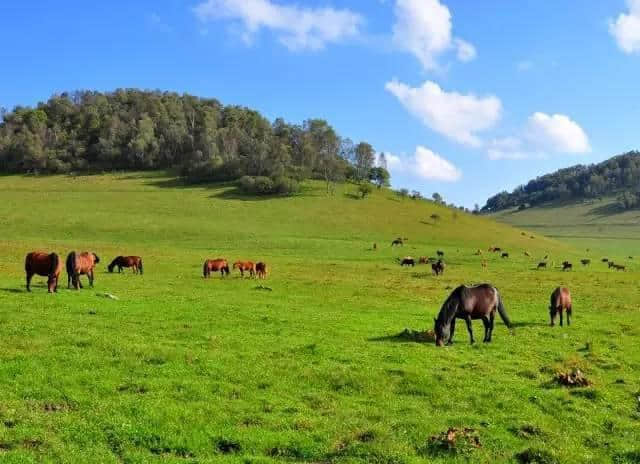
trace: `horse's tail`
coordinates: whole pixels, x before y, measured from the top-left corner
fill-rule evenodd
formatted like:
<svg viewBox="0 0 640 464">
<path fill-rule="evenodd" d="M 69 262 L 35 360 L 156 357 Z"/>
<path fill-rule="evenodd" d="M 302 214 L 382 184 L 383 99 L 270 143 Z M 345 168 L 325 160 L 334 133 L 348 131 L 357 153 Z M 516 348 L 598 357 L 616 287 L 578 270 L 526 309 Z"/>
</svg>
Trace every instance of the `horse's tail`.
<svg viewBox="0 0 640 464">
<path fill-rule="evenodd" d="M 66 263 L 66 267 L 67 273 L 72 276 L 75 272 L 74 268 L 75 266 L 76 257 L 76 253 L 77 252 L 73 251 L 67 256 Z"/>
<path fill-rule="evenodd" d="M 50 269 L 49 276 L 54 276 L 59 266 L 59 256 L 54 252 L 49 255 L 50 261 Z"/>
<path fill-rule="evenodd" d="M 512 328 L 512 324 L 507 314 L 500 295 L 496 289 L 498 299 L 497 306 L 498 311 L 502 319 L 506 326 L 510 329 Z"/>
<path fill-rule="evenodd" d="M 138 267 L 140 275 L 144 274 L 143 273 L 143 263 L 142 258 L 140 258 Z"/>
</svg>

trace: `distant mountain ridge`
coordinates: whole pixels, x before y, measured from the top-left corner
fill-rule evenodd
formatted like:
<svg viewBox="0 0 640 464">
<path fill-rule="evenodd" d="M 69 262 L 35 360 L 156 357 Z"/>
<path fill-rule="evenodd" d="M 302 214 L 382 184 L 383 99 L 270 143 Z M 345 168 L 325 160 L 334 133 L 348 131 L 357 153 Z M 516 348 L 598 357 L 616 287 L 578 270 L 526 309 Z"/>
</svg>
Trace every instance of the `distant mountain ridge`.
<svg viewBox="0 0 640 464">
<path fill-rule="evenodd" d="M 600 163 L 589 165 L 577 165 L 559 170 L 536 178 L 523 185 L 516 188 L 511 193 L 504 191 L 489 198 L 481 211 L 485 212 L 495 212 L 515 207 L 524 208 L 564 200 L 597 198 L 603 196 L 619 195 L 620 206 L 626 209 L 640 205 L 640 151 L 631 151 L 614 157 Z"/>
</svg>

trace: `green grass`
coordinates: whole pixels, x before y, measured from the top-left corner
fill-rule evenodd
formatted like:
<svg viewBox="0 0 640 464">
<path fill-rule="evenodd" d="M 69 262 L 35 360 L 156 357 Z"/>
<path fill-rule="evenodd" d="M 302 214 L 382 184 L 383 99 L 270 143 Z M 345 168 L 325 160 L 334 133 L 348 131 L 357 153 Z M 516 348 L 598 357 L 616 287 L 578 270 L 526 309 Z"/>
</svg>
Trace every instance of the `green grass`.
<svg viewBox="0 0 640 464">
<path fill-rule="evenodd" d="M 229 186 L 185 187 L 157 175 L 86 176 L 82 177 L 0 178 L 0 462 L 101 462 L 346 463 L 514 462 L 538 455 L 539 462 L 637 462 L 639 426 L 640 316 L 637 293 L 638 268 L 616 274 L 597 264 L 570 272 L 533 270 L 535 262 L 547 252 L 556 262 L 579 259 L 585 253 L 573 245 L 530 234 L 486 219 L 453 212 L 425 201 L 401 200 L 388 191 L 377 191 L 367 200 L 354 200 L 355 186 L 342 186 L 329 198 L 318 184 L 307 184 L 301 196 L 266 200 L 237 198 Z M 516 328 L 512 335 L 498 322 L 492 344 L 470 346 L 462 323 L 453 347 L 442 348 L 397 337 L 404 329 L 430 329 L 440 305 L 454 286 L 488 281 L 498 286 Z M 47 295 L 43 278 L 37 278 L 33 293 L 24 293 L 23 256 L 33 249 L 54 250 L 65 256 L 70 249 L 95 251 L 101 258 L 94 288 Z M 267 260 L 272 270 L 266 283 L 234 277 L 201 279 L 203 258 Z M 559 284 L 570 286 L 576 303 L 572 327 L 547 327 L 548 294 Z M 401 269 L 394 259 L 405 255 L 434 255 L 437 249 L 444 250 L 448 267 L 444 277 L 434 278 L 425 266 Z M 443 449 L 430 441 L 451 427 L 472 427 L 480 440 L 480 448 L 459 443 L 454 450 Z M 117 254 L 141 254 L 145 260 L 145 276 L 107 274 L 106 265 Z M 578 365 L 595 385 L 572 390 L 553 384 L 554 371 Z M 489 270 L 483 271 L 474 250 L 498 245 L 512 254 L 507 261 L 485 252 Z M 403 249 L 390 249 L 390 241 L 397 236 L 410 238 Z M 475 324 L 476 338 L 481 339 L 481 324 Z M 118 296 L 119 301 L 102 297 L 105 292 Z"/>
</svg>

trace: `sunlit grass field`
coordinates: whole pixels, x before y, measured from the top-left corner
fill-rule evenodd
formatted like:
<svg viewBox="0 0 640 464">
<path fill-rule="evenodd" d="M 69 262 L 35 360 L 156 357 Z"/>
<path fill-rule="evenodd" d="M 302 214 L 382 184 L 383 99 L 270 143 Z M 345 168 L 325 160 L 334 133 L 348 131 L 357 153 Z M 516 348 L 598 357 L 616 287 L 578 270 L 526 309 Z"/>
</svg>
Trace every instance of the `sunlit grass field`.
<svg viewBox="0 0 640 464">
<path fill-rule="evenodd" d="M 257 199 L 238 196 L 231 185 L 186 187 L 166 176 L 125 174 L 81 177 L 0 177 L 0 462 L 199 463 L 353 463 L 500 462 L 637 462 L 640 458 L 640 318 L 638 286 L 640 264 L 627 259 L 628 272 L 614 272 L 598 261 L 606 253 L 618 262 L 640 251 L 634 241 L 604 250 L 568 239 L 559 241 L 425 202 L 400 198 L 385 189 L 358 200 L 355 185 L 341 185 L 328 197 L 321 184 L 308 183 L 300 195 L 290 198 Z M 511 334 L 499 320 L 491 344 L 469 345 L 465 325 L 459 323 L 454 346 L 443 348 L 399 335 L 406 329 L 429 330 L 443 300 L 457 285 L 490 282 L 499 289 L 516 330 Z M 24 255 L 35 249 L 56 251 L 64 258 L 70 250 L 95 251 L 101 258 L 94 289 L 66 290 L 66 274 L 57 295 L 48 295 L 41 276 L 29 295 L 24 289 Z M 265 260 L 271 269 L 267 281 L 201 276 L 204 258 Z M 548 327 L 548 297 L 557 285 L 567 285 L 574 295 L 574 316 L 571 327 Z M 403 256 L 433 256 L 443 249 L 447 266 L 444 276 L 434 277 L 426 265 L 402 269 L 394 259 Z M 119 254 L 143 255 L 145 275 L 106 273 L 108 263 Z M 569 389 L 554 382 L 554 373 L 579 366 L 593 386 Z M 450 445 L 437 438 L 451 428 L 468 429 L 478 442 L 461 439 Z M 547 254 L 556 267 L 535 272 L 535 265 Z M 511 254 L 507 260 L 485 250 L 498 245 Z M 576 269 L 563 273 L 557 266 L 567 258 Z M 409 238 L 403 248 L 389 247 L 395 237 Z M 489 268 L 483 270 L 475 250 L 482 249 Z M 475 322 L 476 340 L 482 340 L 482 324 Z M 584 256 L 593 260 L 585 269 L 577 263 Z"/>
</svg>

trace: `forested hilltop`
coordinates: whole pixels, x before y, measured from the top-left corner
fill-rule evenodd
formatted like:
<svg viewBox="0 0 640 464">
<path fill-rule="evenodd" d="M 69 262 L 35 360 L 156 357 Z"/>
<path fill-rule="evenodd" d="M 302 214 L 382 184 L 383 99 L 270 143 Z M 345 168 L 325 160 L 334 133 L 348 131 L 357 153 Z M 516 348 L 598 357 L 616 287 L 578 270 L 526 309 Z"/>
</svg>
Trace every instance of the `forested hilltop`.
<svg viewBox="0 0 640 464">
<path fill-rule="evenodd" d="M 241 179 L 241 188 L 256 193 L 288 193 L 297 189 L 297 181 L 309 178 L 324 179 L 329 190 L 332 183 L 347 178 L 387 185 L 389 177 L 382 160 L 382 167 L 374 167 L 376 154 L 372 146 L 365 142 L 354 144 L 350 139 L 342 137 L 323 119 L 308 119 L 300 125 L 290 124 L 279 118 L 271 122 L 254 110 L 237 106 L 226 106 L 215 100 L 168 92 L 121 89 L 108 93 L 81 91 L 56 95 L 35 108 L 17 107 L 10 111 L 2 110 L 0 122 L 0 171 L 7 173 L 55 173 L 174 169 L 190 181 L 223 181 Z"/>
<path fill-rule="evenodd" d="M 586 199 L 617 195 L 618 205 L 623 209 L 629 209 L 640 206 L 640 151 L 631 151 L 600 163 L 586 166 L 579 165 L 559 170 L 553 173 L 542 176 L 530 181 L 526 185 L 520 186 L 510 193 L 504 191 L 490 198 L 481 210 L 485 212 L 493 212 L 515 207 L 524 208 L 554 201 L 577 199 Z"/>
</svg>

